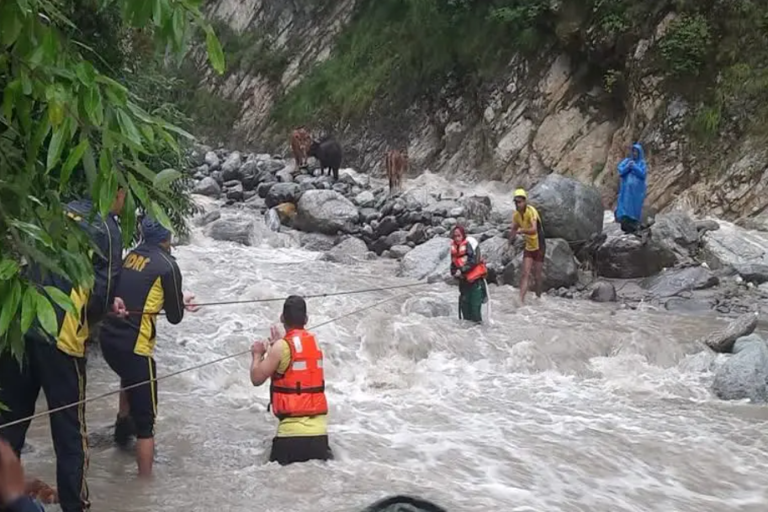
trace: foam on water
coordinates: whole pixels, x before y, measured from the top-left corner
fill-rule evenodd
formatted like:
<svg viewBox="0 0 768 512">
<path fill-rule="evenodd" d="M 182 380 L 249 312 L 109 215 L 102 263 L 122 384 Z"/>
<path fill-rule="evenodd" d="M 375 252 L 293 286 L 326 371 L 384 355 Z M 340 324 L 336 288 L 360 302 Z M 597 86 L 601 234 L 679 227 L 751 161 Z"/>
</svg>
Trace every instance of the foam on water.
<svg viewBox="0 0 768 512">
<path fill-rule="evenodd" d="M 768 410 L 757 406 L 717 402 L 708 391 L 714 357 L 701 352 L 694 340 L 725 322 L 716 318 L 696 318 L 546 297 L 522 307 L 515 306 L 515 288 L 492 288 L 494 325 L 470 326 L 453 317 L 428 318 L 404 312 L 402 299 L 316 329 L 326 355 L 331 441 L 337 460 L 281 467 L 265 463 L 277 422 L 266 410 L 269 387 L 252 388 L 248 378 L 249 354 L 160 382 L 159 453 L 155 480 L 146 486 L 133 481 L 133 458 L 101 444 L 92 453 L 89 480 L 95 509 L 134 512 L 173 510 L 283 511 L 287 505 L 296 512 L 355 511 L 385 495 L 402 492 L 418 494 L 453 510 L 641 512 L 764 511 L 768 505 L 768 447 L 764 433 Z M 252 299 L 405 284 L 407 280 L 394 277 L 395 262 L 377 261 L 348 266 L 317 260 L 319 254 L 292 247 L 288 236 L 278 240 L 256 219 L 256 246 L 211 241 L 196 232 L 191 245 L 174 250 L 184 274 L 184 284 L 203 302 Z M 206 308 L 175 326 L 159 322 L 158 368 L 161 374 L 247 349 L 254 339 L 265 337 L 280 315 L 280 301 Z M 320 323 L 404 291 L 393 291 L 309 300 L 310 324 Z M 29 472 L 53 481 L 54 467 L 46 423 L 37 420 L 29 433 L 34 451 L 24 457 Z M 116 387 L 118 381 L 99 357 L 90 360 L 88 390 L 91 395 Z M 88 404 L 90 429 L 106 432 L 115 415 L 116 399 Z M 457 290 L 442 283 L 411 291 L 456 305 Z"/>
</svg>

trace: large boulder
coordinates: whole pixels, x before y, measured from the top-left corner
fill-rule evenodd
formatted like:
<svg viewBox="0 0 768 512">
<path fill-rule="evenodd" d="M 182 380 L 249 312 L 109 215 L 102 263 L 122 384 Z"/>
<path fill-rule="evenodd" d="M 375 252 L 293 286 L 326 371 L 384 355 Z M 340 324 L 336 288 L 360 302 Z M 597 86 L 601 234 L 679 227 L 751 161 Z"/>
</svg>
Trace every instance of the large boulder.
<svg viewBox="0 0 768 512">
<path fill-rule="evenodd" d="M 277 183 L 270 187 L 265 199 L 267 207 L 271 208 L 282 203 L 291 202 L 295 202 L 296 198 L 300 193 L 300 186 L 296 183 L 292 183 L 280 182 L 282 183 Z"/>
<path fill-rule="evenodd" d="M 542 218 L 543 227 L 547 238 L 560 238 L 572 243 L 583 243 L 589 240 L 591 236 L 602 232 L 604 211 L 600 191 L 596 188 L 552 172 L 529 191 L 529 204 L 533 205 L 539 212 Z"/>
<path fill-rule="evenodd" d="M 316 233 L 300 233 L 299 240 L 300 245 L 305 249 L 311 251 L 329 251 L 336 243 L 336 238 L 332 236 Z"/>
<path fill-rule="evenodd" d="M 414 249 L 404 256 L 400 263 L 397 274 L 402 277 L 407 277 L 419 280 L 448 274 L 450 269 L 450 240 L 446 238 L 438 237 L 430 240 Z"/>
<path fill-rule="evenodd" d="M 368 249 L 365 243 L 361 240 L 354 237 L 349 237 L 335 246 L 321 257 L 322 260 L 345 264 L 351 264 L 363 260 L 367 258 Z"/>
<path fill-rule="evenodd" d="M 597 249 L 594 259 L 595 272 L 600 276 L 611 278 L 639 278 L 652 276 L 665 268 L 674 266 L 678 261 L 674 251 L 654 237 L 644 237 L 631 234 L 622 234 L 620 235 L 609 235 L 606 239 Z"/>
<path fill-rule="evenodd" d="M 674 296 L 686 291 L 696 290 L 710 288 L 717 285 L 719 281 L 718 277 L 706 267 L 700 266 L 678 269 L 671 269 L 649 278 L 645 279 L 640 285 L 647 290 L 650 295 L 660 298 L 665 298 Z"/>
<path fill-rule="evenodd" d="M 672 212 L 665 214 L 660 214 L 655 217 L 655 222 L 651 228 L 652 238 L 672 251 L 679 262 L 688 263 L 691 259 L 698 252 L 700 240 L 699 230 L 697 228 L 696 222 L 687 214 L 680 212 Z"/>
<path fill-rule="evenodd" d="M 470 220 L 476 221 L 477 223 L 482 224 L 486 222 L 490 218 L 492 205 L 490 198 L 487 196 L 465 196 L 459 199 L 459 204 L 464 207 L 464 217 Z"/>
<path fill-rule="evenodd" d="M 753 333 L 757 326 L 758 320 L 758 315 L 753 313 L 747 313 L 739 317 L 733 321 L 723 330 L 712 333 L 699 341 L 716 352 L 723 353 L 730 352 L 734 343 L 737 339 Z"/>
<path fill-rule="evenodd" d="M 359 218 L 358 210 L 353 203 L 337 192 L 330 190 L 309 190 L 302 194 L 297 206 L 297 215 L 295 222 L 296 228 L 309 232 L 318 232 L 328 234 L 334 234 L 356 223 Z"/>
<path fill-rule="evenodd" d="M 753 264 L 768 265 L 768 233 L 748 230 L 739 227 L 729 222 L 719 221 L 720 229 L 707 232 L 703 235 L 703 243 L 702 252 L 703 258 L 711 268 L 716 270 L 724 267 L 745 264 Z"/>
<path fill-rule="evenodd" d="M 219 219 L 208 226 L 207 233 L 214 240 L 235 242 L 245 245 L 252 245 L 252 237 L 254 230 L 254 220 L 246 218 L 238 218 Z"/>
<path fill-rule="evenodd" d="M 733 354 L 717 368 L 713 383 L 713 390 L 716 396 L 724 400 L 737 400 L 748 399 L 756 403 L 763 403 L 768 401 L 768 345 L 758 334 L 752 334 L 735 340 L 732 350 Z"/>
<path fill-rule="evenodd" d="M 546 239 L 546 246 L 545 260 L 543 268 L 544 280 L 542 291 L 575 285 L 578 281 L 578 264 L 568 242 L 562 239 Z M 502 283 L 518 286 L 520 281 L 524 254 L 522 252 L 503 270 Z M 533 290 L 533 283 L 529 282 L 529 287 Z"/>
<path fill-rule="evenodd" d="M 241 180 L 242 176 L 240 172 L 242 161 L 241 155 L 238 151 L 234 151 L 229 155 L 221 166 L 222 179 L 225 181 L 236 180 Z"/>
<path fill-rule="evenodd" d="M 514 259 L 516 252 L 514 246 L 510 245 L 507 239 L 500 237 L 491 237 L 479 243 L 479 250 L 481 257 L 485 259 L 488 270 L 488 281 L 496 283 L 498 278 L 503 272 L 505 267 Z"/>
<path fill-rule="evenodd" d="M 204 177 L 200 182 L 196 184 L 193 190 L 193 194 L 199 194 L 204 196 L 213 197 L 218 197 L 221 193 L 221 189 L 219 185 L 216 180 L 210 177 Z"/>
</svg>

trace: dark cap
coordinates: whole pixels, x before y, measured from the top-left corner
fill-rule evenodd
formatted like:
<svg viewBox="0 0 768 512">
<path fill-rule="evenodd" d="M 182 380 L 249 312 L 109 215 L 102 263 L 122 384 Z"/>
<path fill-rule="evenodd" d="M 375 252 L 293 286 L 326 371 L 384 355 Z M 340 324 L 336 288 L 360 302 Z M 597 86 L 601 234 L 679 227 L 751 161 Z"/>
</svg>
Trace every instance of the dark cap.
<svg viewBox="0 0 768 512">
<path fill-rule="evenodd" d="M 302 327 L 306 324 L 307 318 L 307 313 L 306 302 L 301 296 L 291 295 L 285 300 L 283 308 L 283 323 L 288 326 L 293 327 Z"/>
</svg>

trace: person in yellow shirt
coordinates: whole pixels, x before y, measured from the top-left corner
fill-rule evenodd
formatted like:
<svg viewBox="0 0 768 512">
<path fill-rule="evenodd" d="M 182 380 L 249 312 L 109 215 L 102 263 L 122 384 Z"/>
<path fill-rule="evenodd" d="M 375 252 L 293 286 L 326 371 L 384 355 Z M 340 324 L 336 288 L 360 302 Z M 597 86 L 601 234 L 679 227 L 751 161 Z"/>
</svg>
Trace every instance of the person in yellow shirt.
<svg viewBox="0 0 768 512">
<path fill-rule="evenodd" d="M 513 215 L 513 219 L 510 237 L 510 243 L 514 242 L 518 232 L 524 236 L 525 243 L 522 274 L 520 284 L 520 299 L 523 304 L 527 292 L 529 279 L 532 269 L 535 280 L 537 297 L 541 296 L 543 284 L 543 265 L 545 260 L 546 250 L 544 231 L 541 219 L 537 210 L 527 203 L 527 194 L 524 189 L 520 188 L 514 191 L 515 210 Z"/>
<path fill-rule="evenodd" d="M 253 359 L 250 372 L 251 383 L 257 387 L 270 378 L 270 408 L 279 421 L 277 433 L 273 440 L 270 461 L 284 465 L 312 460 L 328 460 L 334 458 L 328 443 L 327 426 L 328 403 L 325 394 L 325 384 L 323 368 L 323 354 L 314 335 L 305 329 L 307 318 L 306 304 L 303 298 L 295 295 L 287 298 L 284 304 L 281 320 L 287 334 L 281 338 L 278 327 L 272 326 L 269 342 L 256 341 L 251 348 Z"/>
</svg>

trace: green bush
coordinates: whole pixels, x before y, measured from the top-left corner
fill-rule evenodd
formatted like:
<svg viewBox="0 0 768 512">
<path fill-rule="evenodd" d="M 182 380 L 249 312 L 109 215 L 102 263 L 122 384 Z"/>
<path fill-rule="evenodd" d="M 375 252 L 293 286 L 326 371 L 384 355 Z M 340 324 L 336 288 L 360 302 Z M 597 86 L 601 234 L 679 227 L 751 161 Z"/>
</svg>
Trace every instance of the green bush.
<svg viewBox="0 0 768 512">
<path fill-rule="evenodd" d="M 673 21 L 667 33 L 659 43 L 660 52 L 670 73 L 677 76 L 698 75 L 705 62 L 705 58 L 709 51 L 712 39 L 708 22 L 701 14 L 683 16 Z"/>
</svg>

